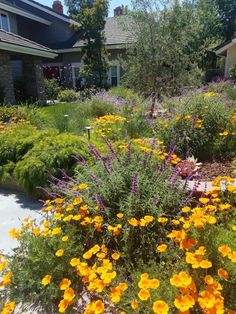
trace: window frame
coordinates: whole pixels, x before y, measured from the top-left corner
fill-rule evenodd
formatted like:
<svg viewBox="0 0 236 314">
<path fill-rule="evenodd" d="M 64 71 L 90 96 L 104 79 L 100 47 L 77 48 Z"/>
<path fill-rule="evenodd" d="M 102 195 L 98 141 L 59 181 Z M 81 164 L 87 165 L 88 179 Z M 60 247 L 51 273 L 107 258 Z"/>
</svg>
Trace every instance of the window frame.
<svg viewBox="0 0 236 314">
<path fill-rule="evenodd" d="M 7 12 L 0 10 L 0 29 L 7 32 L 11 32 L 10 26 L 10 22 L 9 15 Z M 4 30 L 2 27 L 2 15 L 5 15 L 7 18 L 8 30 Z"/>
</svg>

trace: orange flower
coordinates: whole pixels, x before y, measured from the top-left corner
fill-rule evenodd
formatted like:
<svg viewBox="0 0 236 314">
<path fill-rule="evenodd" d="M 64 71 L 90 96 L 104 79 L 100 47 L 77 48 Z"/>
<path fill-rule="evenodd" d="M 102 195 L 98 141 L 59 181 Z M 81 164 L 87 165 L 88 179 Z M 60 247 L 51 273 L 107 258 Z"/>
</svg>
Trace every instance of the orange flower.
<svg viewBox="0 0 236 314">
<path fill-rule="evenodd" d="M 123 213 L 119 213 L 116 215 L 119 219 L 123 218 L 124 214 Z"/>
<path fill-rule="evenodd" d="M 117 252 L 116 252 L 112 254 L 112 257 L 114 260 L 118 260 L 120 258 L 120 254 Z"/>
<path fill-rule="evenodd" d="M 160 252 L 165 252 L 167 248 L 167 245 L 165 244 L 164 244 L 157 246 L 157 248 L 156 249 Z"/>
<path fill-rule="evenodd" d="M 226 245 L 222 245 L 224 246 L 220 246 L 218 249 L 218 250 L 222 255 L 224 257 L 228 255 L 231 251 L 230 247 Z"/>
<path fill-rule="evenodd" d="M 74 290 L 71 288 L 67 288 L 64 292 L 63 298 L 69 302 L 72 302 L 74 300 L 75 296 Z"/>
<path fill-rule="evenodd" d="M 174 304 L 178 310 L 179 309 L 182 312 L 187 311 L 194 306 L 195 302 L 195 301 L 191 295 L 187 294 L 188 295 L 180 295 L 179 297 L 175 298 Z"/>
<path fill-rule="evenodd" d="M 64 300 L 61 300 L 58 306 L 58 309 L 59 313 L 65 313 L 66 310 L 69 305 L 69 302 L 67 300 L 63 299 Z"/>
<path fill-rule="evenodd" d="M 129 219 L 128 218 L 128 223 L 133 226 L 135 227 L 139 225 L 139 223 L 137 219 L 133 217 Z"/>
<path fill-rule="evenodd" d="M 6 303 L 2 309 L 1 314 L 9 314 L 14 310 L 15 306 L 15 302 L 14 301 Z"/>
<path fill-rule="evenodd" d="M 65 290 L 69 288 L 71 284 L 71 280 L 70 280 L 67 278 L 63 278 L 60 284 L 60 290 Z"/>
<path fill-rule="evenodd" d="M 153 305 L 153 312 L 156 314 L 167 314 L 169 310 L 169 308 L 168 304 L 161 300 L 158 300 L 154 302 Z"/>
<path fill-rule="evenodd" d="M 171 278 L 170 277 L 170 281 L 171 285 L 178 287 L 178 288 L 183 287 L 188 287 L 192 282 L 192 278 L 188 273 L 184 272 L 180 272 L 179 274 L 175 275 Z"/>
<path fill-rule="evenodd" d="M 218 268 L 217 274 L 218 272 L 218 276 L 224 278 L 222 279 L 228 280 L 229 274 L 228 276 L 228 272 L 221 268 L 219 270 Z"/>
<path fill-rule="evenodd" d="M 137 309 L 139 305 L 137 300 L 133 300 L 131 303 L 131 305 L 132 309 L 136 310 Z"/>
<path fill-rule="evenodd" d="M 49 284 L 51 280 L 51 275 L 47 275 L 42 279 L 41 284 L 45 286 Z"/>
<path fill-rule="evenodd" d="M 145 301 L 149 299 L 150 295 L 149 291 L 146 289 L 141 289 L 138 294 L 138 298 L 139 296 L 140 300 Z"/>
</svg>

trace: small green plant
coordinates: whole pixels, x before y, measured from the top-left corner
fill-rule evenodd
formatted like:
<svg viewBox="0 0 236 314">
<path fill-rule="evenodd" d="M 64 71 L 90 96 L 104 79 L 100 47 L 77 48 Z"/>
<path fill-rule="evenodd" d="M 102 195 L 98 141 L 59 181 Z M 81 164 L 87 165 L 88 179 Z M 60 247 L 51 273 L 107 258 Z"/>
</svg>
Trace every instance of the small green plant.
<svg viewBox="0 0 236 314">
<path fill-rule="evenodd" d="M 45 88 L 46 98 L 53 101 L 57 99 L 60 91 L 60 87 L 58 81 L 55 79 L 46 79 L 44 80 Z"/>
<path fill-rule="evenodd" d="M 62 91 L 61 91 L 58 96 L 59 101 L 64 102 L 72 102 L 76 100 L 77 98 L 76 92 L 72 89 L 66 89 Z"/>
<path fill-rule="evenodd" d="M 230 68 L 229 75 L 230 73 L 230 78 L 235 81 L 236 81 L 236 65 L 234 65 L 234 66 Z"/>
</svg>

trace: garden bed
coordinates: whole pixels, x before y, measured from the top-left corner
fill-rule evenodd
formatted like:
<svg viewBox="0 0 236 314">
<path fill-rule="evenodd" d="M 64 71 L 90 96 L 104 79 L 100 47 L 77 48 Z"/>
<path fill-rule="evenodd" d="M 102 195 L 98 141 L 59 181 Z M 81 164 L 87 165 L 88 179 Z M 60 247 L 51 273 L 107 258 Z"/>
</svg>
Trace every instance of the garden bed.
<svg viewBox="0 0 236 314">
<path fill-rule="evenodd" d="M 228 161 L 224 161 L 226 162 L 203 162 L 198 172 L 197 178 L 198 178 L 202 181 L 211 181 L 215 179 L 216 177 L 221 176 L 228 176 L 233 177 L 233 175 L 232 162 Z"/>
</svg>

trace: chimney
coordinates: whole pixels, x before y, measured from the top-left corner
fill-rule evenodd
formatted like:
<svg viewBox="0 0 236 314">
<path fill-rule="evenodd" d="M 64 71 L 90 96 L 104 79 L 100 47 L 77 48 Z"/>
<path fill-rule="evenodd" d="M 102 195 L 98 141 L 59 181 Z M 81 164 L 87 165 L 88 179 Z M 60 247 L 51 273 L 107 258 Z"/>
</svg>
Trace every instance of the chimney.
<svg viewBox="0 0 236 314">
<path fill-rule="evenodd" d="M 56 0 L 53 2 L 52 9 L 56 12 L 62 14 L 63 14 L 63 6 L 61 2 L 62 1 Z"/>
<path fill-rule="evenodd" d="M 123 9 L 123 7 L 119 6 L 115 8 L 114 11 L 114 17 L 123 15 L 124 14 Z"/>
</svg>

